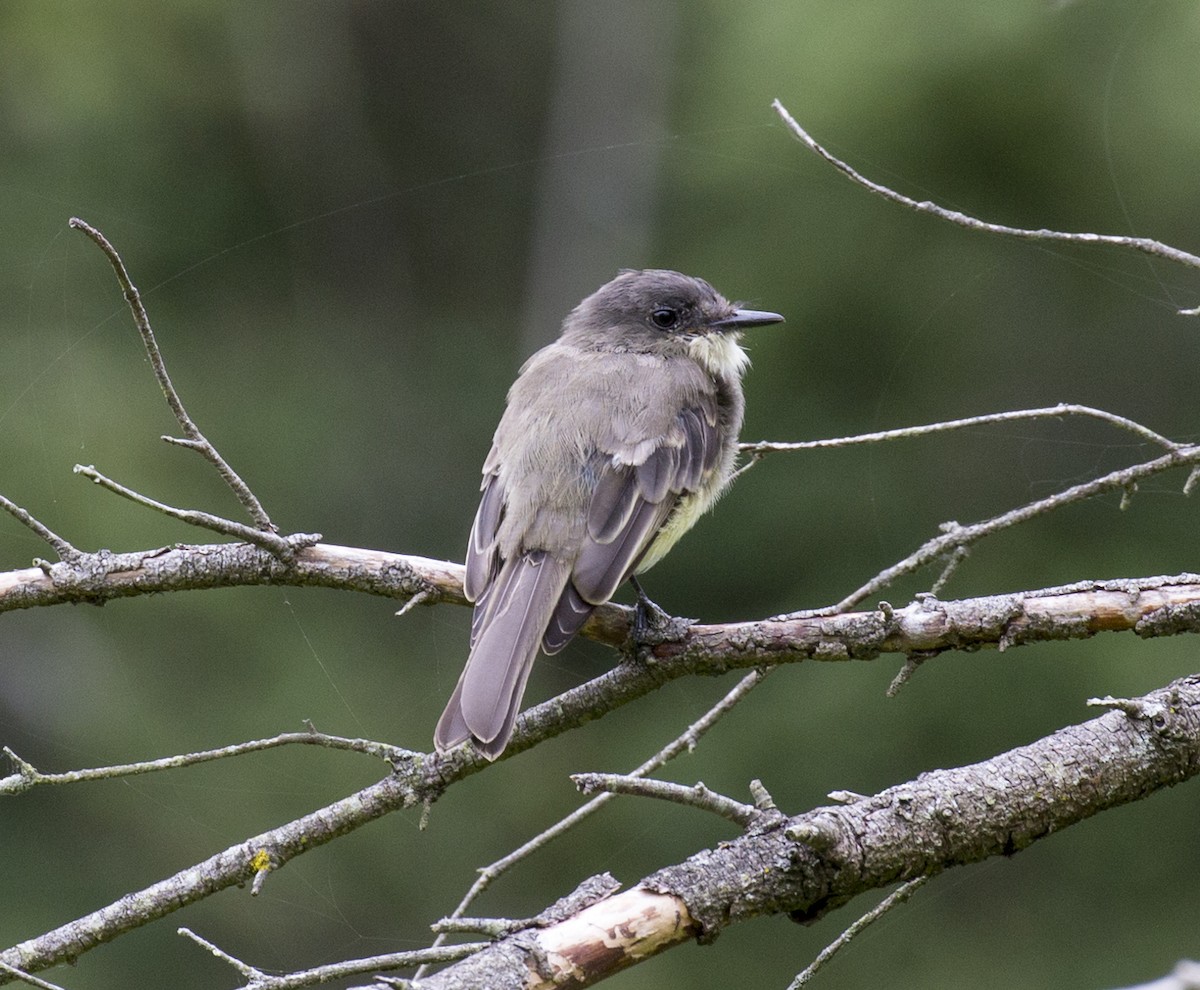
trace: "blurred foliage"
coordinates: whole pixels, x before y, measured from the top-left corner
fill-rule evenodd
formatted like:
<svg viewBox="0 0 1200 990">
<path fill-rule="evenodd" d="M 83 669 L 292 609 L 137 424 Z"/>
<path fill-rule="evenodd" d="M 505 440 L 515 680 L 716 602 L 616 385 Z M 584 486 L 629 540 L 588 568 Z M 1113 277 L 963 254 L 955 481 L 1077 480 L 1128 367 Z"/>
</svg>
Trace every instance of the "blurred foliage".
<svg viewBox="0 0 1200 990">
<path fill-rule="evenodd" d="M 789 319 L 753 338 L 746 438 L 816 438 L 1067 400 L 1104 406 L 1178 438 L 1196 436 L 1197 327 L 1174 311 L 1197 303 L 1195 275 L 1135 256 L 985 239 L 872 198 L 802 151 L 768 109 L 777 96 L 816 137 L 875 179 L 1001 223 L 1148 235 L 1196 250 L 1200 16 L 1188 2 L 840 3 L 393 3 L 6 0 L 0 17 L 0 490 L 83 548 L 133 549 L 213 537 L 146 513 L 70 475 L 80 461 L 162 500 L 233 514 L 237 507 L 200 459 L 156 439 L 173 428 L 103 257 L 65 222 L 76 214 L 101 227 L 125 255 L 188 408 L 286 529 L 324 532 L 329 540 L 460 560 L 488 442 L 514 372 L 574 302 L 625 266 L 676 267 Z M 0 741 L 46 770 L 141 759 L 316 725 L 424 748 L 465 655 L 467 613 L 442 607 L 393 620 L 394 603 L 312 591 L 245 589 L 3 616 L 0 661 Z M 231 986 L 235 975 L 173 933 L 183 923 L 258 966 L 280 970 L 419 945 L 483 866 L 576 805 L 567 772 L 630 768 L 704 710 L 726 684 L 692 680 L 454 787 L 419 833 L 416 813 L 393 816 L 287 866 L 256 900 L 233 890 L 88 955 L 63 982 L 102 986 L 162 981 L 194 988 Z M 757 466 L 647 581 L 665 608 L 710 620 L 750 618 L 835 600 L 952 520 L 974 521 L 1149 453 L 1111 430 L 1068 422 L 1004 427 L 877 448 L 773 457 Z M 1196 949 L 1195 784 L 1085 823 L 1014 858 L 944 875 L 823 973 L 821 986 L 1109 987 L 1150 979 Z M 779 672 L 669 774 L 741 795 L 757 775 L 792 812 L 818 804 L 830 789 L 876 790 L 929 768 L 973 762 L 1090 715 L 1085 697 L 1144 692 L 1196 667 L 1194 642 L 1115 638 L 938 659 L 890 702 L 882 694 L 898 664 L 808 665 Z M 119 783 L 80 786 L 5 800 L 0 822 L 0 944 L 9 945 L 76 917 L 249 835 L 342 796 L 380 772 L 353 757 L 302 750 Z M 1148 483 L 1123 513 L 1115 498 L 1069 509 L 979 546 L 945 592 L 956 597 L 1079 580 L 1196 570 L 1195 512 L 1174 476 Z M 628 882 L 731 834 L 685 810 L 625 799 L 494 887 L 478 912 L 528 914 L 601 868 Z M 612 987 L 782 986 L 864 906 L 857 903 L 808 929 L 768 919 L 628 971 Z M 528 698 L 538 700 L 604 668 L 612 654 L 582 643 L 538 668 Z M 16 569 L 47 550 L 14 522 L 0 523 L 0 562 Z M 896 602 L 929 585 L 926 574 L 888 594 Z"/>
</svg>

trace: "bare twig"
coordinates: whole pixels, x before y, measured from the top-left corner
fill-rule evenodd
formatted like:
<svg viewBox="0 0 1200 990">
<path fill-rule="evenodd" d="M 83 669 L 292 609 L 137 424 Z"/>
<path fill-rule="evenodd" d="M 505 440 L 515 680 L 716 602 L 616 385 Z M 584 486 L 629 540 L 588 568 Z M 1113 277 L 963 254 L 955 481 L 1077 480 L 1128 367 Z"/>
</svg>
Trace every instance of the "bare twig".
<svg viewBox="0 0 1200 990">
<path fill-rule="evenodd" d="M 385 970 L 413 967 L 419 964 L 431 964 L 455 962 L 482 950 L 489 942 L 465 943 L 445 948 L 428 948 L 354 959 L 287 974 L 271 975 L 232 956 L 208 940 L 185 928 L 179 928 L 178 933 L 188 938 L 239 972 L 247 981 L 247 990 L 291 990 L 330 982 L 348 977 Z"/>
<path fill-rule="evenodd" d="M 18 772 L 0 779 L 0 795 L 19 794 L 41 785 L 58 785 L 106 779 L 114 779 L 185 767 L 288 745 L 310 745 L 362 753 L 382 759 L 395 766 L 416 755 L 410 751 L 371 740 L 334 736 L 314 731 L 284 733 L 274 737 L 244 742 L 214 749 L 134 763 L 46 774 L 38 770 L 6 746 L 0 751 L 14 763 Z"/>
<path fill-rule="evenodd" d="M 198 510 L 176 508 L 147 497 L 101 474 L 94 466 L 76 464 L 73 472 L 88 478 L 98 485 L 137 504 L 190 524 L 224 534 L 258 546 L 285 560 L 293 559 L 297 549 L 317 543 L 321 538 L 319 534 L 297 534 L 286 538 L 273 529 L 261 529 Z"/>
<path fill-rule="evenodd" d="M 1061 403 L 1054 406 L 981 415 L 917 426 L 892 429 L 851 436 L 798 442 L 775 442 L 765 441 L 739 444 L 740 451 L 760 456 L 773 452 L 811 450 L 842 447 L 918 437 L 956 430 L 1013 421 L 1081 416 L 1099 419 L 1132 433 L 1169 451 L 1178 450 L 1181 445 L 1130 419 L 1101 409 L 1072 403 Z"/>
<path fill-rule="evenodd" d="M 70 218 L 69 227 L 82 231 L 101 248 L 112 266 L 129 307 L 165 399 L 185 434 L 186 442 L 180 444 L 194 449 L 213 465 L 261 531 L 278 532 L 260 502 L 247 485 L 206 438 L 186 411 L 179 395 L 171 381 L 138 291 L 132 281 L 118 252 L 99 230 L 79 218 Z"/>
<path fill-rule="evenodd" d="M 787 990 L 798 990 L 809 983 L 821 967 L 856 936 L 892 909 L 908 900 L 916 890 L 929 881 L 930 877 L 926 875 L 915 878 L 903 884 L 885 898 L 874 908 L 859 918 L 819 953 L 812 963 L 789 984 Z"/>
<path fill-rule="evenodd" d="M 437 597 L 431 589 L 425 589 L 412 596 L 395 614 L 397 618 L 401 617 L 419 605 L 429 603 L 436 602 Z"/>
<path fill-rule="evenodd" d="M 618 774 L 578 773 L 569 776 L 583 794 L 590 794 L 598 791 L 655 798 L 685 805 L 714 813 L 745 828 L 754 824 L 764 814 L 758 808 L 742 803 L 713 791 L 701 782 L 690 786 L 670 782 Z"/>
<path fill-rule="evenodd" d="M 6 974 L 40 990 L 64 990 L 60 986 L 41 979 L 10 965 L 0 961 L 0 974 Z"/>
<path fill-rule="evenodd" d="M 499 918 L 469 918 L 465 917 L 445 918 L 431 926 L 432 930 L 440 935 L 452 933 L 471 932 L 484 933 L 493 938 L 499 938 L 523 929 L 544 928 L 556 924 L 609 897 L 620 890 L 620 883 L 607 872 L 587 878 L 573 890 L 557 900 L 533 917 L 521 919 Z"/>
<path fill-rule="evenodd" d="M 254 986 L 266 976 L 262 971 L 245 963 L 229 954 L 219 947 L 186 927 L 181 927 L 177 929 L 176 933 L 189 939 L 218 959 L 235 969 Z"/>
<path fill-rule="evenodd" d="M 510 919 L 506 918 L 475 918 L 463 916 L 455 918 L 444 918 L 432 924 L 429 929 L 439 935 L 470 933 L 486 935 L 488 938 L 495 939 L 532 926 L 537 918 Z"/>
<path fill-rule="evenodd" d="M 1194 465 L 1184 486 L 1185 494 L 1200 475 L 1200 446 L 1178 443 L 1135 421 L 1108 411 L 1078 404 L 1062 403 L 1054 406 L 997 413 L 851 436 L 791 443 L 766 441 L 739 445 L 754 458 L 741 469 L 745 471 L 767 453 L 832 448 L 918 437 L 949 431 L 1020 420 L 1082 416 L 1102 420 L 1165 449 L 1166 453 L 1157 459 L 1113 472 L 968 527 L 952 521 L 941 525 L 942 534 L 925 543 L 908 557 L 888 568 L 835 605 L 812 612 L 789 613 L 789 617 L 807 614 L 834 614 L 845 611 L 888 586 L 899 577 L 940 560 L 944 568 L 930 590 L 938 595 L 974 543 L 993 533 L 1080 500 L 1113 491 L 1122 492 L 1122 508 L 1126 508 L 1141 479 L 1178 466 Z"/>
<path fill-rule="evenodd" d="M 79 557 L 81 552 L 65 539 L 59 536 L 34 517 L 26 510 L 0 495 L 0 508 L 2 508 L 32 531 L 43 540 L 51 545 L 61 560 L 70 561 Z"/>
<path fill-rule="evenodd" d="M 1032 240 L 1106 245 L 1134 250 L 1200 270 L 1200 257 L 1148 238 L 1119 235 L 1103 235 L 1092 233 L 1072 233 L 1041 229 L 1024 229 L 983 221 L 957 211 L 951 210 L 929 201 L 917 201 L 865 177 L 817 143 L 792 117 L 778 99 L 772 101 L 772 106 L 794 136 L 815 153 L 860 186 L 879 196 L 919 212 L 927 213 L 966 228 L 983 232 Z M 1196 315 L 1196 310 L 1180 310 L 1181 315 Z"/>
</svg>

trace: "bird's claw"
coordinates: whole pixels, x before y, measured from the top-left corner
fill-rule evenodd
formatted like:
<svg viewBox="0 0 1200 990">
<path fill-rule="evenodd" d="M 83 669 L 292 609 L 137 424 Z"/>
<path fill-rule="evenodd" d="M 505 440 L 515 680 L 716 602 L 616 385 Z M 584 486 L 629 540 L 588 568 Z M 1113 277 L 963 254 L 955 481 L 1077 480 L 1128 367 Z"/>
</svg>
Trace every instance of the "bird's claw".
<svg viewBox="0 0 1200 990">
<path fill-rule="evenodd" d="M 692 620 L 673 617 L 650 599 L 636 578 L 630 578 L 637 595 L 630 638 L 634 653 L 639 654 L 644 650 L 664 642 L 681 640 Z"/>
</svg>

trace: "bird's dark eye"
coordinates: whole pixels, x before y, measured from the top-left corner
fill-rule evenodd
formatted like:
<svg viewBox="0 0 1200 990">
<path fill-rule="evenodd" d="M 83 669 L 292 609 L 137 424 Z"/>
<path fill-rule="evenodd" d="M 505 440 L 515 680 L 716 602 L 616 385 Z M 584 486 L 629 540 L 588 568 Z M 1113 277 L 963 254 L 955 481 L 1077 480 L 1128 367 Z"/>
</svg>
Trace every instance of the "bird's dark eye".
<svg viewBox="0 0 1200 990">
<path fill-rule="evenodd" d="M 673 329 L 678 325 L 680 317 L 679 312 L 674 308 L 667 306 L 661 306 L 654 309 L 651 315 L 651 320 L 657 329 L 668 330 Z"/>
</svg>

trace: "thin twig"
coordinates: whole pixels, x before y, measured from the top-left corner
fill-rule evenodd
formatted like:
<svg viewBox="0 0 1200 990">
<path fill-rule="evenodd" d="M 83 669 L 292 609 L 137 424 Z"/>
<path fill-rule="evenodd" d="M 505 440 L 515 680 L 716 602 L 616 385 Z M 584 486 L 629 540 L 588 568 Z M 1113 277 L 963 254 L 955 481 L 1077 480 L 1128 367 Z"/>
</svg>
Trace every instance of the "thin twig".
<svg viewBox="0 0 1200 990">
<path fill-rule="evenodd" d="M 814 140 L 792 117 L 777 98 L 772 102 L 772 106 L 795 137 L 810 149 L 857 184 L 877 195 L 919 212 L 927 213 L 972 230 L 1039 241 L 1054 241 L 1087 244 L 1100 244 L 1131 249 L 1200 270 L 1200 257 L 1149 238 L 1089 233 L 1073 233 L 1042 229 L 1024 229 L 983 221 L 960 212 L 948 209 L 929 201 L 918 201 L 866 178 L 845 162 L 839 159 Z M 1180 310 L 1181 315 L 1197 315 L 1197 310 Z"/>
<path fill-rule="evenodd" d="M 176 930 L 178 934 L 191 940 L 215 957 L 235 969 L 244 977 L 253 984 L 261 980 L 265 974 L 260 970 L 247 964 L 226 952 L 215 944 L 199 935 L 186 927 L 181 927 Z"/>
<path fill-rule="evenodd" d="M 370 740 L 335 736 L 313 731 L 283 733 L 274 737 L 244 742 L 208 750 L 134 763 L 53 773 L 43 773 L 5 746 L 0 751 L 17 767 L 17 772 L 0 779 L 0 795 L 22 793 L 40 785 L 58 785 L 105 779 L 114 779 L 185 767 L 290 745 L 310 745 L 362 753 L 380 758 L 395 766 L 411 758 L 415 754 L 401 748 Z"/>
<path fill-rule="evenodd" d="M 64 990 L 59 985 L 48 982 L 22 970 L 0 961 L 0 973 L 5 973 L 29 985 L 45 990 Z"/>
<path fill-rule="evenodd" d="M 55 533 L 35 518 L 26 510 L 0 495 L 0 508 L 2 508 L 32 531 L 44 541 L 51 545 L 62 561 L 70 561 L 78 558 L 82 553 L 65 539 Z"/>
<path fill-rule="evenodd" d="M 427 588 L 412 596 L 395 614 L 396 617 L 401 617 L 419 605 L 431 601 L 436 601 L 437 596 L 432 589 Z"/>
<path fill-rule="evenodd" d="M 850 926 L 836 939 L 822 950 L 810 965 L 797 976 L 789 985 L 788 990 L 798 990 L 809 982 L 821 967 L 856 936 L 889 911 L 910 898 L 912 894 L 929 880 L 930 876 L 921 876 L 903 884 L 885 898 L 874 908 L 862 916 Z"/>
<path fill-rule="evenodd" d="M 270 975 L 237 959 L 207 940 L 186 928 L 179 928 L 178 933 L 185 936 L 235 969 L 248 980 L 247 986 L 257 990 L 296 990 L 303 987 L 326 983 L 342 978 L 386 970 L 412 967 L 422 963 L 427 964 L 454 962 L 479 952 L 490 944 L 485 942 L 465 943 L 445 948 L 426 948 L 348 960 L 282 975 Z"/>
<path fill-rule="evenodd" d="M 1128 418 L 1097 408 L 1071 403 L 1061 403 L 1054 406 L 981 415 L 917 426 L 892 429 L 844 437 L 798 442 L 768 442 L 741 443 L 738 448 L 743 452 L 759 456 L 774 452 L 835 448 L 931 435 L 937 433 L 1010 421 L 1081 416 L 1096 418 L 1128 431 L 1169 451 L 1179 449 L 1180 444 Z"/>
<path fill-rule="evenodd" d="M 431 931 L 437 934 L 451 934 L 472 933 L 494 939 L 531 927 L 536 923 L 536 917 L 520 919 L 492 918 L 471 918 L 466 916 L 457 918 L 444 918 L 430 925 Z"/>
<path fill-rule="evenodd" d="M 583 794 L 590 794 L 599 791 L 655 798 L 685 805 L 714 813 L 745 828 L 754 824 L 764 814 L 759 809 L 713 791 L 701 782 L 690 786 L 670 782 L 618 774 L 590 773 L 578 773 L 569 776 Z"/>
<path fill-rule="evenodd" d="M 110 261 L 129 307 L 165 399 L 189 442 L 183 445 L 192 447 L 214 466 L 259 529 L 271 532 L 278 531 L 260 502 L 247 485 L 207 439 L 186 411 L 179 395 L 171 381 L 156 341 L 146 310 L 118 252 L 100 231 L 79 218 L 70 218 L 69 227 L 82 231 L 99 246 Z"/>
<path fill-rule="evenodd" d="M 176 508 L 147 497 L 111 479 L 97 471 L 94 466 L 76 464 L 73 473 L 83 475 L 102 487 L 139 505 L 162 513 L 178 520 L 251 543 L 285 560 L 291 560 L 297 549 L 313 545 L 321 539 L 317 534 L 297 534 L 290 537 L 281 536 L 275 530 L 264 530 L 198 510 Z"/>
</svg>

